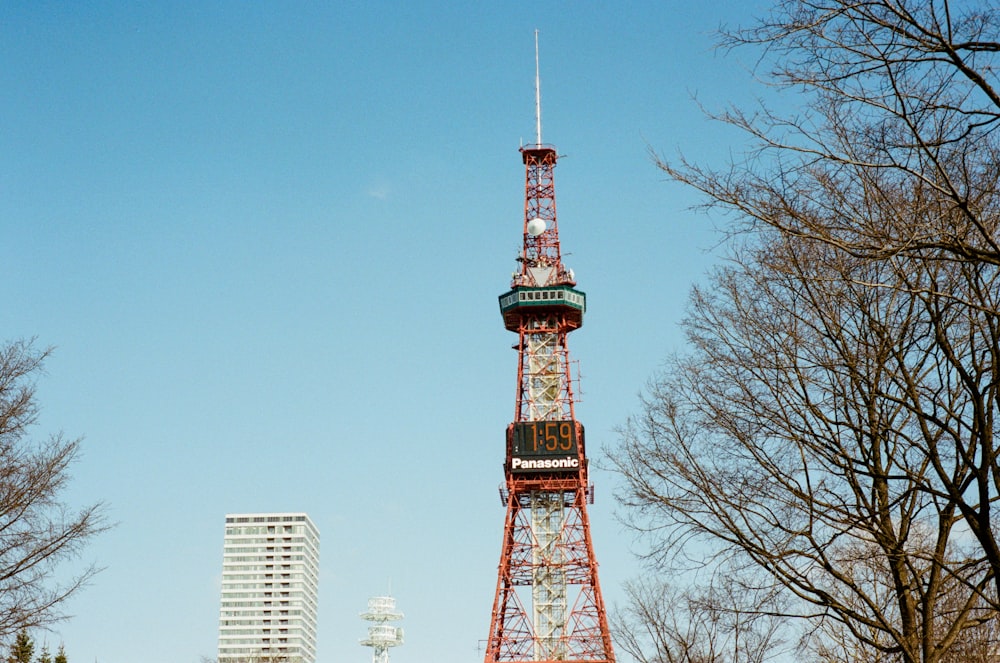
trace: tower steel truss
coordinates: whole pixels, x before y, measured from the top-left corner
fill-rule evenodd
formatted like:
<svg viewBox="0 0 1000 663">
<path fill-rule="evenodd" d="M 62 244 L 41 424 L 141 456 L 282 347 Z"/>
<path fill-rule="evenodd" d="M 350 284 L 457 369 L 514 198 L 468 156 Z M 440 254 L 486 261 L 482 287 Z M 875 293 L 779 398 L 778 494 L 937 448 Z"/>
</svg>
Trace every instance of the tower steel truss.
<svg viewBox="0 0 1000 663">
<path fill-rule="evenodd" d="M 560 661 L 580 663 L 615 663 L 590 532 L 587 506 L 590 495 L 583 426 L 576 420 L 570 358 L 567 343 L 568 334 L 582 325 L 586 296 L 575 288 L 575 276 L 561 262 L 553 173 L 557 158 L 555 147 L 539 143 L 521 149 L 526 171 L 523 243 L 519 270 L 513 275 L 511 290 L 499 297 L 506 329 L 518 334 L 518 372 L 514 421 L 507 428 L 505 483 L 501 491 L 506 508 L 503 542 L 485 662 Z"/>
</svg>

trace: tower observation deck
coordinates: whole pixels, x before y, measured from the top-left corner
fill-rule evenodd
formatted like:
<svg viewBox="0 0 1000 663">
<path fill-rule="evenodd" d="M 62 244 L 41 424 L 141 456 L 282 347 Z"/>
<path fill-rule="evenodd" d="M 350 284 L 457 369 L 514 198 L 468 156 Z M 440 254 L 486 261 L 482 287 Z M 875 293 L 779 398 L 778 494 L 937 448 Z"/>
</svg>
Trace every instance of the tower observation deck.
<svg viewBox="0 0 1000 663">
<path fill-rule="evenodd" d="M 615 663 L 591 538 L 587 507 L 592 490 L 589 484 L 583 425 L 577 420 L 567 340 L 569 333 L 582 326 L 586 305 L 585 294 L 576 289 L 575 275 L 561 261 L 553 172 L 558 157 L 554 146 L 541 143 L 540 118 L 536 143 L 520 148 L 525 170 L 525 195 L 522 248 L 509 290 L 498 298 L 505 328 L 518 335 L 518 364 L 514 419 L 506 431 L 505 481 L 500 491 L 506 510 L 498 577 L 484 663 L 547 661 L 583 663 Z M 539 106 L 536 51 L 536 119 Z"/>
</svg>

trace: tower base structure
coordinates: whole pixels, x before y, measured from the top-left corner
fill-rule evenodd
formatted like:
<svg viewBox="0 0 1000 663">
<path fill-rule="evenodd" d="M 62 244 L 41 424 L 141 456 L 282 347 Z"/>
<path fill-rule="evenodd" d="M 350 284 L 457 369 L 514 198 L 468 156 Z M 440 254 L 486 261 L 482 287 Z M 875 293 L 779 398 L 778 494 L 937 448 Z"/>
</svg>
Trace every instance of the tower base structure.
<svg viewBox="0 0 1000 663">
<path fill-rule="evenodd" d="M 615 663 L 592 545 L 587 508 L 589 489 L 584 489 L 576 478 L 538 480 L 507 488 L 503 492 L 507 508 L 497 586 L 485 663 L 541 661 L 588 663 Z"/>
</svg>

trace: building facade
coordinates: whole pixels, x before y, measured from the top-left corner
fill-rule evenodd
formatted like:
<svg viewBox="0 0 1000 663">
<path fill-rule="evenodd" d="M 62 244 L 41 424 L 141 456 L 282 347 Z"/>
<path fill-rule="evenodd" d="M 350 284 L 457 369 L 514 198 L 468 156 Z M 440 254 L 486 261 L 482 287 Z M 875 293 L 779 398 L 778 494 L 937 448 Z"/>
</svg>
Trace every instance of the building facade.
<svg viewBox="0 0 1000 663">
<path fill-rule="evenodd" d="M 319 532 L 306 513 L 227 514 L 225 528 L 218 649 L 218 663 L 315 663 L 318 596 L 319 552 Z"/>
</svg>

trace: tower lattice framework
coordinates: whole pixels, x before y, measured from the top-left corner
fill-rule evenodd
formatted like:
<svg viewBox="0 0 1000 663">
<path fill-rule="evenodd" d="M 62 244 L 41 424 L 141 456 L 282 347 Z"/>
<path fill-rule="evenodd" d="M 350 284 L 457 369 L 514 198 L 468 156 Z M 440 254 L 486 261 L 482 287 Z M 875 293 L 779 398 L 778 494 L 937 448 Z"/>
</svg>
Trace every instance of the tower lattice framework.
<svg viewBox="0 0 1000 663">
<path fill-rule="evenodd" d="M 584 293 L 575 289 L 575 275 L 561 263 L 553 174 L 558 154 L 553 146 L 538 143 L 521 149 L 525 170 L 523 248 L 509 291 L 499 297 L 505 327 L 518 335 L 518 370 L 514 421 L 507 427 L 505 481 L 501 494 L 506 507 L 503 540 L 485 662 L 558 661 L 585 663 L 615 663 L 591 537 L 587 508 L 592 491 L 589 484 L 583 425 L 577 422 L 567 335 L 582 325 L 586 304 Z"/>
</svg>

